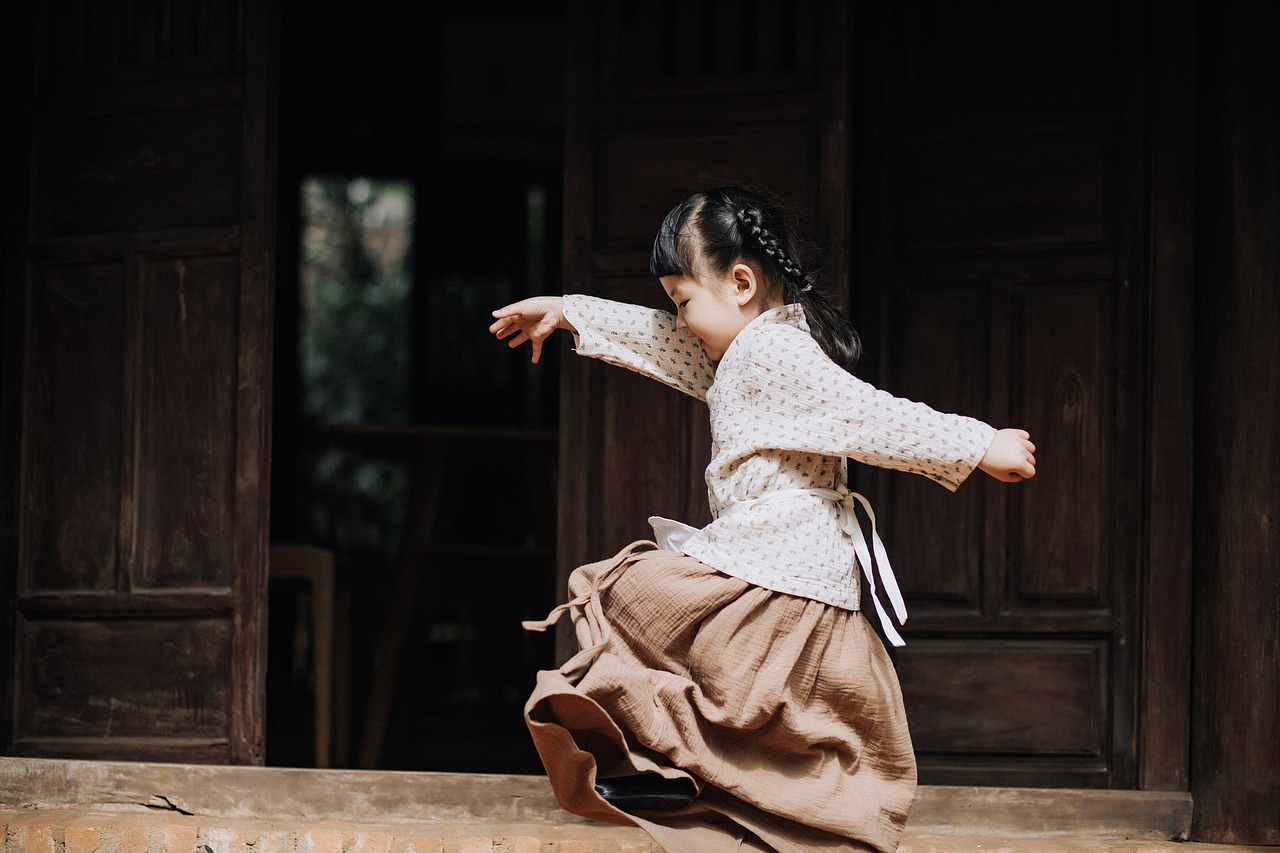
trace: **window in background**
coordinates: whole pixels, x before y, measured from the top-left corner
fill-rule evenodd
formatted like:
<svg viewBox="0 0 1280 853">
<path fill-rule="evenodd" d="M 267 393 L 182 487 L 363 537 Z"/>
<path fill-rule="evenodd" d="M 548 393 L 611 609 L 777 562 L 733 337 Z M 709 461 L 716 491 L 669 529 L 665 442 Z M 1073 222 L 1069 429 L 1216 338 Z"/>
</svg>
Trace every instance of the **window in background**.
<svg viewBox="0 0 1280 853">
<path fill-rule="evenodd" d="M 367 177 L 307 176 L 300 187 L 301 219 L 299 269 L 299 359 L 303 390 L 302 413 L 307 433 L 317 435 L 337 423 L 406 424 L 410 414 L 411 308 L 414 287 L 412 263 L 415 208 L 414 187 L 410 182 Z M 315 499 L 309 502 L 309 524 L 317 539 L 344 548 L 388 554 L 398 540 L 398 526 L 407 489 L 407 475 L 402 465 L 353 454 L 323 441 L 303 454 L 302 466 Z"/>
</svg>

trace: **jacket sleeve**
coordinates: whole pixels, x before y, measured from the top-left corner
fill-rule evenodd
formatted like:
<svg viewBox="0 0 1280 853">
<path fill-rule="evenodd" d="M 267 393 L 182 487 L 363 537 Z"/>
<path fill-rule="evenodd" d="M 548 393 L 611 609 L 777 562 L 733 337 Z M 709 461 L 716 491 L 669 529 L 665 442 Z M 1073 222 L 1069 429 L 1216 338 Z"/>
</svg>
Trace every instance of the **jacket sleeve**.
<svg viewBox="0 0 1280 853">
<path fill-rule="evenodd" d="M 713 366 L 693 336 L 676 326 L 676 317 L 668 312 L 590 296 L 573 294 L 564 296 L 563 309 L 565 317 L 576 328 L 575 351 L 579 354 L 625 368 L 657 380 L 677 390 L 703 400 L 714 379 Z"/>
<path fill-rule="evenodd" d="M 842 456 L 876 466 L 923 475 L 954 492 L 979 463 L 997 432 L 990 425 L 969 417 L 939 412 L 923 404 L 891 395 L 854 376 L 831 361 L 807 332 L 793 327 L 773 326 L 761 336 L 758 356 L 751 360 L 750 373 L 761 446 Z"/>
</svg>

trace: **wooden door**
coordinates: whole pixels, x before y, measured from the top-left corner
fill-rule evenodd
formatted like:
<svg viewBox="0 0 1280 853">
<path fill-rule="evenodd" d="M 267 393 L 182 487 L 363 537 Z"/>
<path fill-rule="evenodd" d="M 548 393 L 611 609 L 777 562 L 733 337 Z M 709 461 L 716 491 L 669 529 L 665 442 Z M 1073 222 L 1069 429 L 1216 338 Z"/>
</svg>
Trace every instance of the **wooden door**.
<svg viewBox="0 0 1280 853">
<path fill-rule="evenodd" d="M 827 252 L 828 283 L 849 282 L 845 300 L 868 345 L 860 375 L 896 393 L 1002 425 L 1026 425 L 1039 445 L 1040 475 L 1015 489 L 977 475 L 954 495 L 922 479 L 855 466 L 855 482 L 873 499 L 911 608 L 906 647 L 896 654 L 924 781 L 935 784 L 1185 787 L 1189 608 L 1189 455 L 1186 447 L 1188 306 L 1185 206 L 1178 181 L 1183 157 L 1186 25 L 1154 27 L 1139 3 L 777 3 L 761 1 L 710 4 L 578 3 L 571 5 L 564 289 L 663 306 L 663 296 L 644 269 L 653 230 L 668 208 L 691 189 L 719 180 L 755 180 L 796 201 Z M 560 583 L 571 569 L 648 535 L 648 514 L 705 521 L 706 420 L 701 405 L 623 371 L 568 356 L 562 380 Z M 1150 120 L 1145 50 L 1161 50 L 1154 91 L 1162 112 Z M 1167 617 L 1142 623 L 1142 602 Z"/>
<path fill-rule="evenodd" d="M 195 4 L 164 0 L 53 0 L 6 13 L 26 37 L 13 40 L 26 53 L 16 80 L 15 175 L 22 177 L 6 262 L 16 278 L 6 294 L 4 464 L 6 621 L 14 646 L 2 748 L 19 755 L 224 762 L 262 761 L 273 220 L 273 3 L 218 0 Z"/>
<path fill-rule="evenodd" d="M 1136 784 L 1136 586 L 1141 558 L 1144 300 L 1142 60 L 1143 26 L 1134 3 L 975 4 L 907 2 L 869 5 L 859 27 L 859 193 L 858 309 L 870 356 L 864 375 L 895 393 L 980 417 L 997 426 L 1024 426 L 1038 445 L 1037 479 L 1013 489 L 976 474 L 954 497 L 917 479 L 861 472 L 883 511 L 887 541 L 911 607 L 907 645 L 896 657 L 924 782 L 1128 787 Z"/>
<path fill-rule="evenodd" d="M 846 213 L 849 207 L 845 139 L 847 23 L 843 4 L 814 2 L 628 3 L 570 3 L 564 289 L 666 308 L 670 302 L 647 269 L 652 238 L 668 210 L 696 189 L 734 181 L 757 183 L 793 201 L 825 248 L 830 280 L 841 281 L 847 272 Z M 653 513 L 701 524 L 710 520 L 702 472 L 710 457 L 706 405 L 628 372 L 569 355 L 562 364 L 560 527 L 558 537 L 560 589 L 574 566 L 609 556 L 634 540 L 653 537 L 646 520 Z M 567 653 L 571 637 L 561 634 L 560 653 Z"/>
</svg>

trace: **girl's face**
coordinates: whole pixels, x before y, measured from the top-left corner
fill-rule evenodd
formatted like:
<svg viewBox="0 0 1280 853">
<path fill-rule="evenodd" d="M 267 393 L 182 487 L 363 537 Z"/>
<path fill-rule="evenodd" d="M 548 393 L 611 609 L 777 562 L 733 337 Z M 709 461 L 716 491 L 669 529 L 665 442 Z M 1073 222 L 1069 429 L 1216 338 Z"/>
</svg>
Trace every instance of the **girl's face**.
<svg viewBox="0 0 1280 853">
<path fill-rule="evenodd" d="M 663 288 L 676 306 L 678 327 L 688 329 L 698 340 L 701 347 L 712 362 L 719 362 L 738 333 L 764 310 L 763 289 L 757 287 L 754 275 L 746 265 L 738 264 L 724 278 L 707 275 L 700 279 L 682 275 L 669 275 L 660 278 Z"/>
</svg>

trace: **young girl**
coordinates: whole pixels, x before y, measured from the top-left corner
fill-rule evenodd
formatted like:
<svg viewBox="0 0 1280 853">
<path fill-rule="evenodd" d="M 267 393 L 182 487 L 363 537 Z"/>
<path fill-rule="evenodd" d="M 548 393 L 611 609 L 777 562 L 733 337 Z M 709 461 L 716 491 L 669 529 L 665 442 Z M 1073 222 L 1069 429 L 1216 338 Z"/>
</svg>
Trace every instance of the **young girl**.
<svg viewBox="0 0 1280 853">
<path fill-rule="evenodd" d="M 713 458 L 705 473 L 713 521 L 701 529 L 654 517 L 655 542 L 635 542 L 613 558 L 578 568 L 569 579 L 569 601 L 532 629 L 544 629 L 569 610 L 581 650 L 558 670 L 542 672 L 524 713 L 560 805 L 581 816 L 645 828 L 668 852 L 896 850 L 915 793 L 916 769 L 896 674 L 879 638 L 861 613 L 860 568 L 891 643 L 903 641 L 874 593 L 879 579 L 901 622 L 906 614 L 868 503 L 847 488 L 846 459 L 923 475 L 954 491 L 976 467 L 1007 483 L 1034 476 L 1034 448 L 1027 433 L 937 411 L 875 389 L 852 374 L 861 347 L 851 326 L 816 288 L 807 250 L 785 210 L 743 187 L 723 187 L 695 194 L 669 212 L 656 237 L 650 265 L 676 309 L 676 314 L 581 295 L 534 297 L 496 310 L 490 331 L 513 347 L 529 342 L 536 363 L 545 340 L 558 328 L 573 333 L 578 353 L 637 371 L 709 404 Z M 854 512 L 863 509 L 870 537 Z"/>
</svg>

